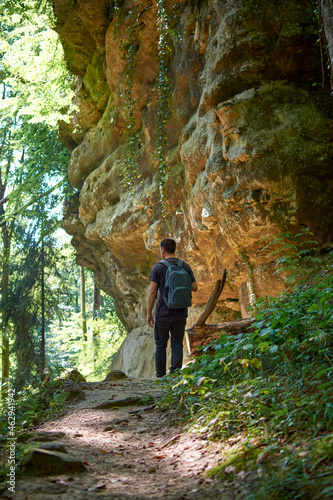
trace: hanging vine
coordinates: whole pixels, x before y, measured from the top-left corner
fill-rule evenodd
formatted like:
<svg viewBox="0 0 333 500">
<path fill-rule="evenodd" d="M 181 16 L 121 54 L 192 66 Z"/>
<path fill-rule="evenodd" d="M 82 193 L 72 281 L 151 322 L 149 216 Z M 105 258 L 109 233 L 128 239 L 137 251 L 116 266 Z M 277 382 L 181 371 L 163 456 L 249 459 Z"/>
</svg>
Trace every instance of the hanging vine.
<svg viewBox="0 0 333 500">
<path fill-rule="evenodd" d="M 159 37 L 158 42 L 158 53 L 159 67 L 157 85 L 158 102 L 156 132 L 156 146 L 157 178 L 159 186 L 160 200 L 163 218 L 166 218 L 166 195 L 165 186 L 167 178 L 168 166 L 166 160 L 167 130 L 168 118 L 171 110 L 172 98 L 169 79 L 169 65 L 173 50 L 172 37 L 173 33 L 172 24 L 175 17 L 175 4 L 170 14 L 167 10 L 166 0 L 156 0 L 157 10 L 157 16 L 156 20 Z M 133 191 L 140 178 L 136 163 L 136 147 L 138 140 L 138 133 L 135 128 L 135 111 L 136 103 L 133 97 L 133 86 L 136 64 L 136 58 L 138 47 L 138 38 L 137 33 L 139 24 L 138 20 L 139 16 L 138 10 L 132 1 L 126 20 L 126 41 L 122 40 L 119 43 L 120 47 L 125 53 L 126 62 L 125 73 L 125 86 L 122 95 L 124 99 L 124 114 L 126 125 L 126 132 L 127 145 L 126 156 L 123 164 L 122 173 L 126 185 Z M 113 1 L 112 17 L 121 15 L 118 2 Z M 119 36 L 119 20 L 115 27 Z"/>
<path fill-rule="evenodd" d="M 124 99 L 124 114 L 126 126 L 126 131 L 127 145 L 126 156 L 122 168 L 122 173 L 124 181 L 130 190 L 133 191 L 135 186 L 141 177 L 137 169 L 136 160 L 136 146 L 138 138 L 138 134 L 135 127 L 135 101 L 133 98 L 133 86 L 136 63 L 136 57 L 138 46 L 137 32 L 138 26 L 138 13 L 136 8 L 133 3 L 128 13 L 128 19 L 126 31 L 127 33 L 126 42 L 120 40 L 120 47 L 124 50 L 126 55 L 125 80 L 125 85 L 124 92 L 121 94 Z"/>
<path fill-rule="evenodd" d="M 167 144 L 167 130 L 166 130 L 168 118 L 171 108 L 172 99 L 169 78 L 169 62 L 173 49 L 171 37 L 173 32 L 170 23 L 170 19 L 166 7 L 166 0 L 157 0 L 157 26 L 159 34 L 158 49 L 159 61 L 158 84 L 158 104 L 156 134 L 156 143 L 158 170 L 157 177 L 159 183 L 160 201 L 163 217 L 166 218 L 166 194 L 165 187 L 168 168 L 165 156 L 165 147 Z"/>
</svg>

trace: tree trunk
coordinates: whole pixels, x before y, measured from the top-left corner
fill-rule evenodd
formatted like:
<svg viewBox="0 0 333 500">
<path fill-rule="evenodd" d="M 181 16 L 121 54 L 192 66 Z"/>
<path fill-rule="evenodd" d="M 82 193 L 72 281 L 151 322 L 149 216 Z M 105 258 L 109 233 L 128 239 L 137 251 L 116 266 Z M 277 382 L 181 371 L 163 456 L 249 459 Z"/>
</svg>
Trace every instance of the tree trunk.
<svg viewBox="0 0 333 500">
<path fill-rule="evenodd" d="M 95 277 L 94 275 L 93 288 L 93 305 L 92 309 L 93 329 L 93 361 L 94 365 L 97 360 L 100 346 L 99 330 L 94 324 L 94 320 L 99 316 L 101 304 L 101 295 L 100 290 L 96 283 Z"/>
<path fill-rule="evenodd" d="M 0 207 L 0 219 L 2 234 L 3 250 L 1 276 L 1 302 L 2 308 L 1 321 L 2 353 L 2 383 L 1 394 L 3 399 L 8 396 L 8 388 L 10 368 L 10 355 L 9 332 L 9 318 L 5 307 L 8 301 L 9 281 L 9 267 L 12 229 L 14 222 L 14 218 L 10 224 L 4 220 L 5 213 L 4 202 Z M 5 129 L 3 136 L 3 141 L 0 148 L 0 159 L 7 162 L 4 168 L 0 167 L 0 199 L 4 199 L 7 187 L 7 183 L 11 167 L 13 155 L 13 148 L 11 142 L 12 138 L 11 129 L 8 133 Z M 6 95 L 6 86 L 3 84 L 3 93 L 2 98 L 5 99 Z"/>
<path fill-rule="evenodd" d="M 331 88 L 333 90 L 333 73 L 332 69 L 333 59 L 333 0 L 320 0 L 319 4 L 321 12 L 321 20 L 323 27 L 325 35 L 326 41 L 326 47 L 324 47 L 327 51 L 328 56 L 330 64 Z"/>
<path fill-rule="evenodd" d="M 84 267 L 81 267 L 81 306 L 82 326 L 82 332 L 83 338 L 86 343 L 87 340 L 87 329 L 86 312 L 85 291 L 85 278 Z"/>
<path fill-rule="evenodd" d="M 99 315 L 101 304 L 101 295 L 100 290 L 97 284 L 96 283 L 95 277 L 94 275 L 93 288 L 93 306 L 92 308 L 93 312 L 92 319 L 94 320 Z"/>
<path fill-rule="evenodd" d="M 1 320 L 2 340 L 2 389 L 1 393 L 3 398 L 7 397 L 8 393 L 8 389 L 10 366 L 9 326 L 8 314 L 3 308 Z M 8 270 L 10 255 L 11 236 L 10 236 L 7 225 L 3 225 L 2 228 L 3 250 L 2 275 L 1 278 L 1 290 L 2 306 L 4 306 L 8 299 L 9 277 Z"/>
<path fill-rule="evenodd" d="M 42 313 L 41 336 L 41 378 L 43 381 L 45 374 L 45 370 L 46 366 L 45 359 L 45 305 L 44 272 L 44 239 L 42 236 L 42 259 L 41 282 L 41 303 Z"/>
</svg>

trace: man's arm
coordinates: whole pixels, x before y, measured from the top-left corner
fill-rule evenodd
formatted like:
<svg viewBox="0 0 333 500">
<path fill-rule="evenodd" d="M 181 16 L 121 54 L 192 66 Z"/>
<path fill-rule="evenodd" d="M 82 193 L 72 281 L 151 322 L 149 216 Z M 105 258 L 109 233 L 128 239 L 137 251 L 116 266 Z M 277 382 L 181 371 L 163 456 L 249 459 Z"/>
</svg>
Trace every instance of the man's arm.
<svg viewBox="0 0 333 500">
<path fill-rule="evenodd" d="M 196 282 L 192 282 L 191 288 L 192 292 L 196 292 L 198 289 L 197 282 L 195 281 Z"/>
<path fill-rule="evenodd" d="M 154 282 L 150 282 L 150 287 L 148 292 L 147 311 L 147 316 L 146 320 L 149 326 L 152 327 L 154 326 L 154 321 L 152 313 L 153 307 L 156 299 L 158 286 L 158 283 Z"/>
</svg>

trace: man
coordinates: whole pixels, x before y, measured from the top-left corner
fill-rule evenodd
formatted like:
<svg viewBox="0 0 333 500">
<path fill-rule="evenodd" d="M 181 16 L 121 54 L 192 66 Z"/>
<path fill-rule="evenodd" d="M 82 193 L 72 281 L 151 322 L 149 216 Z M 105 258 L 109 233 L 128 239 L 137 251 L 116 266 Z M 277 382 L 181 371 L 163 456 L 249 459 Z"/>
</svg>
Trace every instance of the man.
<svg viewBox="0 0 333 500">
<path fill-rule="evenodd" d="M 154 333 L 156 349 L 155 354 L 156 376 L 163 377 L 166 373 L 166 350 L 170 331 L 171 337 L 171 362 L 170 373 L 182 368 L 183 354 L 183 343 L 187 314 L 187 308 L 179 309 L 169 309 L 166 304 L 163 298 L 167 268 L 162 262 L 158 262 L 153 268 L 150 275 L 150 288 L 148 293 L 147 322 L 150 327 L 154 327 Z M 174 239 L 170 238 L 164 238 L 160 244 L 160 251 L 163 260 L 167 260 L 172 264 L 177 264 L 178 259 L 175 257 L 176 243 Z M 197 292 L 197 284 L 190 266 L 184 262 L 182 266 L 189 275 L 192 283 L 191 288 L 193 292 Z M 152 312 L 156 297 L 157 297 L 157 303 L 155 313 L 155 327 Z"/>
</svg>

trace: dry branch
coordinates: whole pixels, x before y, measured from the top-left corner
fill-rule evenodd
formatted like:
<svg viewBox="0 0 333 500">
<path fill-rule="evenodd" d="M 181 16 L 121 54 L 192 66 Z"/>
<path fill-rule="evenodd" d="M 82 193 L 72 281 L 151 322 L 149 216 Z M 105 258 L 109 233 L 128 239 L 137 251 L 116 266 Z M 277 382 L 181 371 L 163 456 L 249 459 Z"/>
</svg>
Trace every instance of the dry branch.
<svg viewBox="0 0 333 500">
<path fill-rule="evenodd" d="M 196 322 L 193 326 L 186 330 L 187 343 L 189 347 L 189 354 L 196 347 L 201 346 L 205 346 L 216 340 L 224 333 L 228 335 L 234 335 L 251 331 L 251 329 L 254 319 L 248 318 L 238 320 L 230 322 L 208 325 L 205 322 L 213 311 L 222 292 L 226 281 L 227 272 L 224 269 L 222 279 L 218 280 L 213 291 L 210 296 L 204 310 L 201 314 Z"/>
<path fill-rule="evenodd" d="M 223 290 L 226 280 L 227 273 L 225 269 L 221 280 L 219 279 L 216 284 L 214 289 L 209 298 L 204 310 L 201 314 L 196 322 L 192 328 L 204 326 L 207 319 L 213 311 L 220 296 Z M 189 331 L 192 329 L 188 330 Z"/>
</svg>

